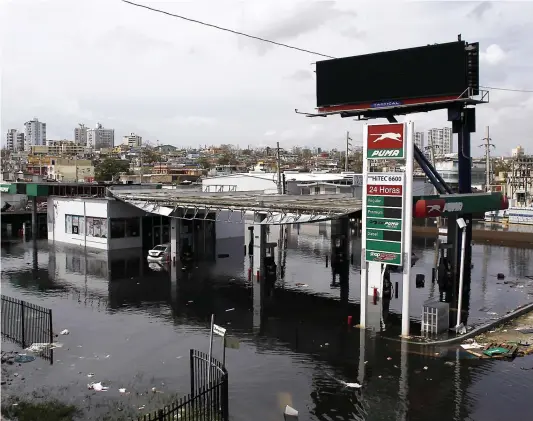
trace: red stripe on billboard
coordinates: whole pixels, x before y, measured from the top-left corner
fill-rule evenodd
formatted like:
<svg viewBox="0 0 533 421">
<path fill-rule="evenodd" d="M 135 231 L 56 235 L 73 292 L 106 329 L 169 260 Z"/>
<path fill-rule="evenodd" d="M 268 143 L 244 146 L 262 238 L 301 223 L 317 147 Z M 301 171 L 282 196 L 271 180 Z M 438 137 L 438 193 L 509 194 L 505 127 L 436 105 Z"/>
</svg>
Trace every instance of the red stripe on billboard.
<svg viewBox="0 0 533 421">
<path fill-rule="evenodd" d="M 453 101 L 458 99 L 457 96 L 443 96 L 441 97 L 422 98 L 399 100 L 402 104 L 398 106 L 385 107 L 379 108 L 373 108 L 372 105 L 379 101 L 370 102 L 350 105 L 338 105 L 326 107 L 319 107 L 318 110 L 320 112 L 332 112 L 349 111 L 353 111 L 371 109 L 379 110 L 380 109 L 395 108 L 407 105 L 413 105 L 429 103 L 448 101 Z"/>
</svg>

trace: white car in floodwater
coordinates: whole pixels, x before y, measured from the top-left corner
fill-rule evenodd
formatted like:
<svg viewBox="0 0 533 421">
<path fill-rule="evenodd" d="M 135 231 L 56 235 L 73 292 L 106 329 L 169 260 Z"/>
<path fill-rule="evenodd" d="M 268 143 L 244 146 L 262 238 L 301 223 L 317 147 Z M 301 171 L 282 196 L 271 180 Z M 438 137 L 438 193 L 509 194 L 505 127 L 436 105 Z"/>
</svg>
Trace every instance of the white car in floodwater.
<svg viewBox="0 0 533 421">
<path fill-rule="evenodd" d="M 156 246 L 152 249 L 148 251 L 147 260 L 149 262 L 164 262 L 169 260 L 170 256 L 171 248 L 170 244 L 164 244 Z"/>
</svg>

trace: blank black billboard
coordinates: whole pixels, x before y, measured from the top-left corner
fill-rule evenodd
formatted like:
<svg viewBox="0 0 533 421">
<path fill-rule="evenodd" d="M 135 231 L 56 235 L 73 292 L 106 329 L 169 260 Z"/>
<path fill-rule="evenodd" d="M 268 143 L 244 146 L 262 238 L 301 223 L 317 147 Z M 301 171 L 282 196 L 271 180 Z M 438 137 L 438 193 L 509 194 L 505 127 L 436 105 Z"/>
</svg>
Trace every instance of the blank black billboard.
<svg viewBox="0 0 533 421">
<path fill-rule="evenodd" d="M 450 43 L 438 44 L 421 47 L 321 61 L 316 63 L 317 107 L 366 103 L 374 103 L 412 99 L 461 95 L 472 83 L 472 75 L 468 77 L 466 44 L 463 40 Z M 478 68 L 471 69 L 478 75 Z"/>
</svg>

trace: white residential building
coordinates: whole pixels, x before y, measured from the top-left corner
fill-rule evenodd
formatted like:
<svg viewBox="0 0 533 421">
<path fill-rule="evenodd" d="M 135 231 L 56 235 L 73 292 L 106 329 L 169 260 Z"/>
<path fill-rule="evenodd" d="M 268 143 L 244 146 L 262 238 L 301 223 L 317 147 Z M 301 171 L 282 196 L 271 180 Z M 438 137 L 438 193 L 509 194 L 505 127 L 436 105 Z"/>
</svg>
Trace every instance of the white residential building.
<svg viewBox="0 0 533 421">
<path fill-rule="evenodd" d="M 417 147 L 422 151 L 424 151 L 424 145 L 425 147 L 424 140 L 424 133 L 422 132 L 415 132 L 414 135 L 414 142 Z"/>
<path fill-rule="evenodd" d="M 24 133 L 20 132 L 15 129 L 11 129 L 7 131 L 6 140 L 6 148 L 10 151 L 14 152 L 18 152 L 24 150 L 24 142 L 25 138 Z"/>
<path fill-rule="evenodd" d="M 513 158 L 516 158 L 524 155 L 524 149 L 523 147 L 519 145 L 511 150 L 511 154 Z"/>
<path fill-rule="evenodd" d="M 453 137 L 452 128 L 448 127 L 443 128 L 435 128 L 428 130 L 427 147 L 433 147 L 435 158 L 444 157 L 445 155 L 453 153 Z"/>
<path fill-rule="evenodd" d="M 137 135 L 133 133 L 129 134 L 131 135 L 123 136 L 123 144 L 127 145 L 131 148 L 140 147 L 142 146 L 142 137 Z"/>
<path fill-rule="evenodd" d="M 36 116 L 34 119 L 26 122 L 25 125 L 25 130 L 24 151 L 30 151 L 31 146 L 37 146 L 46 145 L 46 123 L 39 122 Z"/>
<path fill-rule="evenodd" d="M 79 144 L 85 146 L 87 145 L 87 127 L 83 124 L 79 124 L 79 127 L 75 128 L 74 133 L 74 139 L 76 144 Z"/>
<path fill-rule="evenodd" d="M 103 148 L 114 148 L 114 129 L 106 129 L 98 122 L 95 129 L 87 129 L 87 147 L 91 150 L 99 150 Z"/>
</svg>

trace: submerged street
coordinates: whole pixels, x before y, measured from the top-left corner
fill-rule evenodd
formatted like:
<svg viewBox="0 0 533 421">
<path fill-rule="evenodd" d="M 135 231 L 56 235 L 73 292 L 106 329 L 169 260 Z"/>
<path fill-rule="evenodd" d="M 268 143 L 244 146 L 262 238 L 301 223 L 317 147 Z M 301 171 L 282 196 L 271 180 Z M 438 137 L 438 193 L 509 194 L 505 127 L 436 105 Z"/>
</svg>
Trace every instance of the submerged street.
<svg viewBox="0 0 533 421">
<path fill-rule="evenodd" d="M 189 348 L 207 352 L 210 314 L 215 314 L 216 323 L 226 328 L 231 346 L 226 353 L 230 384 L 230 413 L 233 420 L 264 419 L 279 420 L 287 403 L 300 411 L 300 420 L 332 420 L 427 419 L 429 412 L 435 420 L 505 420 L 509 412 L 526 418 L 530 408 L 528 388 L 533 387 L 531 356 L 510 361 L 478 360 L 455 346 L 445 347 L 406 345 L 396 340 L 400 325 L 401 296 L 391 299 L 388 312 L 384 312 L 385 331 L 378 334 L 347 326 L 347 315 L 359 318 L 359 296 L 360 238 L 351 239 L 354 261 L 349 270 L 348 291 L 333 282 L 329 258 L 331 246 L 327 230 L 317 233 L 301 225 L 300 233 L 293 227 L 288 233 L 287 248 L 281 251 L 281 278 L 259 299 L 247 277 L 249 258 L 242 255 L 242 238 L 226 240 L 216 248 L 230 250 L 229 257 L 212 262 L 199 262 L 189 269 L 148 263 L 142 250 L 116 255 L 39 241 L 13 243 L 2 248 L 2 293 L 53 309 L 54 332 L 68 329 L 69 334 L 54 338 L 63 346 L 54 350 L 54 365 L 40 359 L 7 369 L 9 384 L 2 386 L 3 400 L 14 395 L 33 394 L 74 404 L 83 411 L 83 419 L 127 419 L 145 414 L 189 392 Z M 533 290 L 533 250 L 474 245 L 468 325 L 479 325 L 532 300 Z M 431 269 L 434 256 L 432 239 L 415 239 L 414 252 L 418 259 L 412 271 L 426 275 L 425 288 L 412 289 L 412 334 L 419 335 L 422 302 L 431 297 L 438 298 L 438 286 L 431 283 Z M 110 390 L 98 392 L 86 389 L 90 382 L 103 382 Z M 221 358 L 221 341 L 214 338 L 214 357 Z M 15 345 L 3 342 L 3 350 L 18 349 Z M 359 390 L 345 385 L 356 382 L 363 385 Z M 496 273 L 505 273 L 505 281 L 497 280 Z"/>
</svg>

